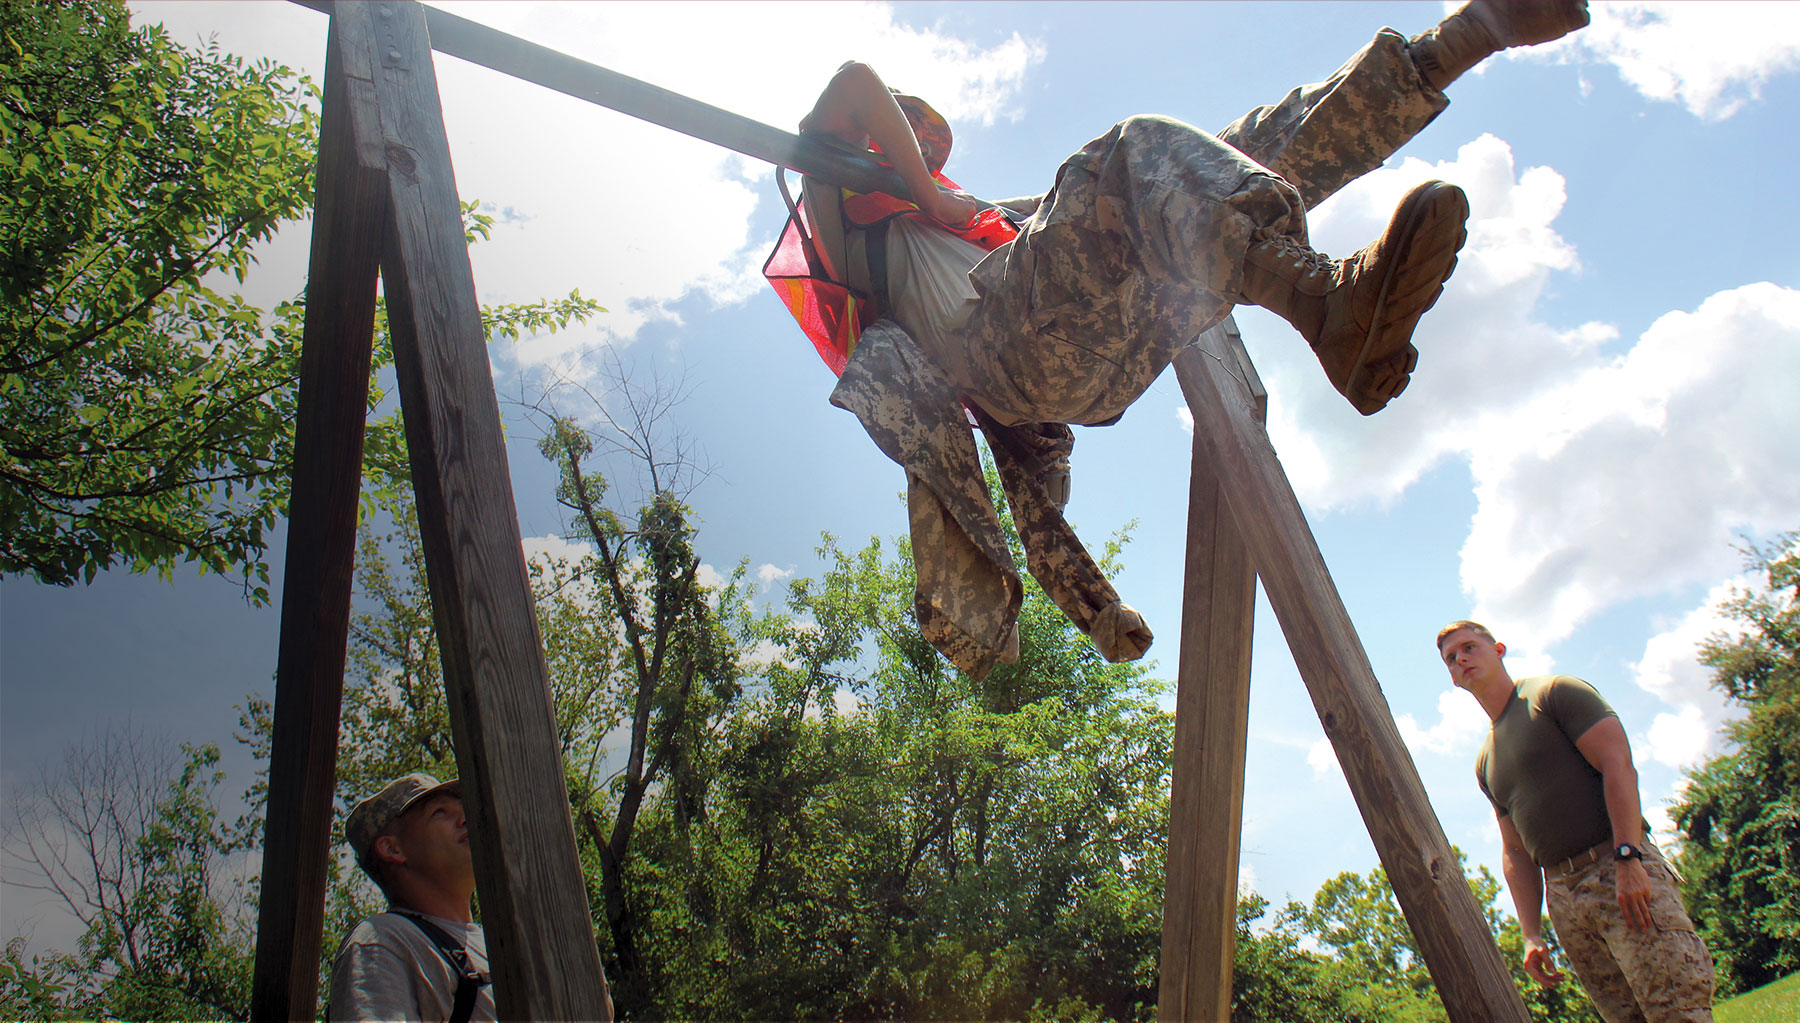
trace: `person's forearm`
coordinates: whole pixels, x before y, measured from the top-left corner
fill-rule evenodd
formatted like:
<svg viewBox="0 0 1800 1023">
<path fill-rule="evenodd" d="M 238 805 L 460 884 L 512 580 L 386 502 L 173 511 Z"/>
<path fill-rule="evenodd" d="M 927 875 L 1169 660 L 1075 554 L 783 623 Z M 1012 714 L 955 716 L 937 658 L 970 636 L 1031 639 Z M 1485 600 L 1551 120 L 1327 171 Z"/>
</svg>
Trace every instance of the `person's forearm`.
<svg viewBox="0 0 1800 1023">
<path fill-rule="evenodd" d="M 917 140 L 904 114 L 882 80 L 869 65 L 852 61 L 840 68 L 810 114 L 801 123 L 802 134 L 814 130 L 826 131 L 859 146 L 872 140 L 892 163 L 915 202 L 928 201 L 938 188 L 920 153 Z"/>
<path fill-rule="evenodd" d="M 1643 825 L 1637 773 L 1633 764 L 1628 762 L 1621 766 L 1615 766 L 1603 776 L 1603 790 L 1611 827 L 1614 847 L 1625 842 L 1638 847 L 1643 841 Z"/>
<path fill-rule="evenodd" d="M 1540 941 L 1542 926 L 1543 871 L 1529 860 L 1505 854 L 1502 865 L 1503 872 L 1521 929 L 1522 935 L 1527 941 Z"/>
</svg>

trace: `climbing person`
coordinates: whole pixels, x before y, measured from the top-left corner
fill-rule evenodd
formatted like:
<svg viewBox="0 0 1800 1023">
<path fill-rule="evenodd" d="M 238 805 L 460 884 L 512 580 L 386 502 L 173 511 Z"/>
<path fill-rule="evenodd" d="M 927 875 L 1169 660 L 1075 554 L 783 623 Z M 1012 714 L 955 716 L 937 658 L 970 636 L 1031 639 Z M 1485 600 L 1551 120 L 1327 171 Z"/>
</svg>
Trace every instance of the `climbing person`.
<svg viewBox="0 0 1800 1023">
<path fill-rule="evenodd" d="M 329 998 L 329 1018 L 334 1021 L 417 1020 L 456 1023 L 497 1018 L 482 927 L 471 919 L 475 885 L 468 832 L 457 779 L 440 783 L 428 774 L 416 773 L 401 777 L 357 805 L 346 820 L 346 837 L 357 861 L 390 901 L 387 911 L 363 919 L 347 934 L 334 959 Z"/>
<path fill-rule="evenodd" d="M 1684 909 L 1675 874 L 1648 837 L 1628 738 L 1615 712 L 1589 683 L 1564 674 L 1512 680 L 1503 660 L 1507 648 L 1482 624 L 1462 619 L 1439 631 L 1436 645 L 1455 685 L 1475 697 L 1493 724 L 1476 760 L 1477 783 L 1496 813 L 1502 842 L 1502 868 L 1524 938 L 1523 969 L 1543 986 L 1555 987 L 1563 978 L 1542 935 L 1542 909 L 1545 901 L 1571 968 L 1607 1023 L 1710 1023 L 1714 978 L 1712 958 Z"/>
<path fill-rule="evenodd" d="M 1466 238 L 1467 199 L 1457 186 L 1431 180 L 1407 193 L 1380 238 L 1346 258 L 1334 259 L 1308 245 L 1305 211 L 1379 164 L 1448 105 L 1441 89 L 1493 51 L 1555 39 L 1587 23 L 1585 2 L 1475 2 L 1416 38 L 1386 29 L 1333 75 L 1244 116 L 1216 136 L 1163 116 L 1130 117 L 1065 160 L 1046 194 L 984 204 L 941 174 L 954 138 L 947 122 L 922 99 L 891 91 L 865 63 L 843 64 L 800 124 L 803 137 L 857 152 L 874 151 L 899 174 L 910 197 L 855 193 L 809 176 L 765 273 L 840 380 L 830 401 L 856 414 L 879 447 L 907 470 L 920 629 L 958 667 L 979 676 L 1016 654 L 1016 621 L 1022 590 L 984 485 L 964 413 L 978 421 L 989 442 L 1035 577 L 1108 660 L 1139 658 L 1152 638 L 1140 615 L 1122 602 L 1062 518 L 1074 425 L 1110 425 L 1147 389 L 1179 350 L 1241 303 L 1261 305 L 1289 321 L 1311 347 L 1330 381 L 1360 413 L 1376 413 L 1405 389 L 1416 362 L 1413 327 L 1439 296 Z"/>
</svg>

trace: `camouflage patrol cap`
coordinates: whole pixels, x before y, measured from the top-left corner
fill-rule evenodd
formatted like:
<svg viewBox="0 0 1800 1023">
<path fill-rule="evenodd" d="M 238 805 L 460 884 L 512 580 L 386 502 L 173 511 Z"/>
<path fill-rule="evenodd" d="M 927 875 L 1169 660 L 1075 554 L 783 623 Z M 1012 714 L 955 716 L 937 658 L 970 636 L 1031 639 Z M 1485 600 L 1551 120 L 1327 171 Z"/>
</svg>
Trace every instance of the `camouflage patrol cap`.
<svg viewBox="0 0 1800 1023">
<path fill-rule="evenodd" d="M 359 803 L 350 813 L 345 826 L 346 836 L 359 864 L 366 870 L 374 843 L 385 828 L 409 809 L 433 795 L 444 793 L 460 797 L 460 779 L 453 779 L 441 783 L 427 773 L 412 773 L 395 780 L 380 791 Z"/>
<path fill-rule="evenodd" d="M 896 102 L 904 113 L 921 147 L 922 155 L 929 170 L 934 174 L 942 171 L 952 147 L 953 135 L 947 120 L 926 102 L 918 97 L 890 89 Z"/>
</svg>

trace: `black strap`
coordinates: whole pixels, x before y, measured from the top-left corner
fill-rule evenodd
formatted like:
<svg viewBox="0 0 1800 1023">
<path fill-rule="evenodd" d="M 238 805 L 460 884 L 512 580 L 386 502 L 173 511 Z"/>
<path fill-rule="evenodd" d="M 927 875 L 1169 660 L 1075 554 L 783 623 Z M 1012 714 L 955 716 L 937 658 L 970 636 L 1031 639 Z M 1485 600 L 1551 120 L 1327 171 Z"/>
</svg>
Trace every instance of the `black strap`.
<svg viewBox="0 0 1800 1023">
<path fill-rule="evenodd" d="M 413 913 L 390 910 L 401 916 L 414 922 L 448 959 L 458 979 L 449 1023 L 469 1023 L 479 989 L 491 983 L 490 975 L 475 969 L 463 944 L 431 921 Z"/>
<path fill-rule="evenodd" d="M 875 315 L 870 319 L 893 319 L 893 314 L 889 291 L 887 249 L 887 237 L 891 218 L 886 218 L 862 229 L 865 237 L 864 256 L 869 275 Z"/>
</svg>

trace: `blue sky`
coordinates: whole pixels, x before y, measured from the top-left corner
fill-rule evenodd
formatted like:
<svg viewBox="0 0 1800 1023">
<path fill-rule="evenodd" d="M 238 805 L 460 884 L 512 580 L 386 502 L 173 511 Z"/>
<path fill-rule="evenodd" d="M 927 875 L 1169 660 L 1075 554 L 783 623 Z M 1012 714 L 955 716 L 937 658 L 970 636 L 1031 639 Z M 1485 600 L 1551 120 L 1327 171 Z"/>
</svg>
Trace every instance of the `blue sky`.
<svg viewBox="0 0 1800 1023">
<path fill-rule="evenodd" d="M 1591 679 L 1617 708 L 1633 741 L 1647 811 L 1658 830 L 1683 768 L 1716 751 L 1724 706 L 1707 687 L 1693 644 L 1720 626 L 1711 608 L 1742 571 L 1736 543 L 1800 525 L 1800 259 L 1793 241 L 1800 90 L 1800 4 L 1595 4 L 1595 24 L 1566 44 L 1494 59 L 1450 88 L 1451 107 L 1393 161 L 1311 213 L 1314 244 L 1340 256 L 1372 239 L 1404 189 L 1432 175 L 1461 183 L 1472 199 L 1471 235 L 1455 277 L 1420 329 L 1421 365 L 1408 392 L 1377 417 L 1360 418 L 1331 390 L 1297 334 L 1259 309 L 1239 309 L 1239 325 L 1271 394 L 1270 431 L 1451 841 L 1498 872 L 1498 834 L 1470 770 L 1487 722 L 1437 663 L 1430 637 L 1444 620 L 1477 616 L 1508 642 L 1514 676 L 1556 670 Z M 693 388 L 679 423 L 717 470 L 694 494 L 704 559 L 723 573 L 745 557 L 767 583 L 814 572 L 821 531 L 852 543 L 905 531 L 901 474 L 826 397 L 833 380 L 756 273 L 785 215 L 765 165 L 443 56 L 437 63 L 460 190 L 502 218 L 471 258 L 483 301 L 524 301 L 577 288 L 612 309 L 585 329 L 493 350 L 502 392 L 554 372 L 583 378 L 603 345 Z M 974 193 L 997 197 L 1044 191 L 1060 159 L 1131 112 L 1163 113 L 1211 129 L 1334 69 L 1384 24 L 1414 34 L 1444 13 L 1438 4 L 474 4 L 445 4 L 462 15 L 773 124 L 791 128 L 841 60 L 866 59 L 891 83 L 929 97 L 958 129 L 947 172 Z M 272 692 L 278 612 L 246 608 L 230 581 L 182 574 L 173 584 L 108 572 L 89 587 L 58 591 L 11 579 L 0 585 L 0 775 L 10 796 L 72 739 L 126 718 L 178 740 L 230 740 L 246 692 Z M 1242 876 L 1269 899 L 1306 898 L 1329 876 L 1378 862 L 1266 602 L 1256 628 Z M 1173 376 L 1165 375 L 1114 428 L 1079 430 L 1070 518 L 1091 544 L 1135 522 L 1118 588 L 1155 628 L 1157 675 L 1174 676 L 1191 426 Z M 286 4 L 133 4 L 186 43 L 215 32 L 222 47 L 320 72 L 326 18 Z M 510 458 L 527 550 L 564 550 L 551 472 L 518 425 Z M 269 248 L 245 290 L 266 303 L 303 287 L 307 228 L 293 224 Z M 1 939 L 27 929 L 42 944 L 61 944 L 68 927 L 27 893 L 5 890 Z M 248 760 L 228 748 L 232 790 L 249 780 Z"/>
</svg>

